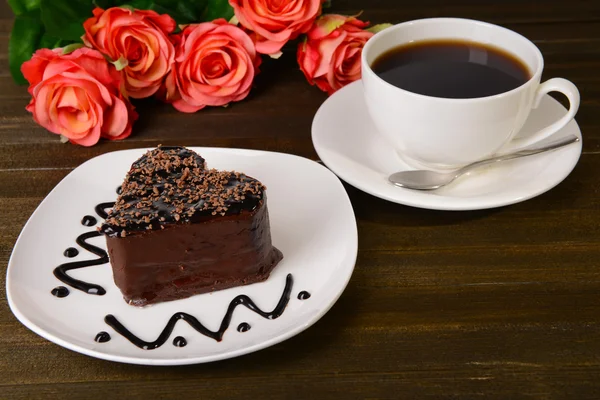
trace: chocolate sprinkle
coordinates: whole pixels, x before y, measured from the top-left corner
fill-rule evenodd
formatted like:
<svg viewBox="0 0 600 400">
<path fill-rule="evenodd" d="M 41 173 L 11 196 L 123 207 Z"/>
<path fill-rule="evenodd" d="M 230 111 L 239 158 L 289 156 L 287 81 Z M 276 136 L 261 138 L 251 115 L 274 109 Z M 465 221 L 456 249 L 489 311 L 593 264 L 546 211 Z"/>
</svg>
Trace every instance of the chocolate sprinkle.
<svg viewBox="0 0 600 400">
<path fill-rule="evenodd" d="M 184 147 L 159 147 L 148 152 L 133 164 L 122 186 L 122 190 L 112 211 L 101 228 L 101 232 L 109 236 L 125 237 L 136 232 L 148 230 L 164 229 L 166 225 L 177 223 L 193 223 L 220 216 L 239 214 L 243 211 L 252 211 L 260 205 L 263 200 L 265 187 L 258 181 L 241 173 L 236 172 L 207 169 L 203 158 L 196 153 Z"/>
</svg>

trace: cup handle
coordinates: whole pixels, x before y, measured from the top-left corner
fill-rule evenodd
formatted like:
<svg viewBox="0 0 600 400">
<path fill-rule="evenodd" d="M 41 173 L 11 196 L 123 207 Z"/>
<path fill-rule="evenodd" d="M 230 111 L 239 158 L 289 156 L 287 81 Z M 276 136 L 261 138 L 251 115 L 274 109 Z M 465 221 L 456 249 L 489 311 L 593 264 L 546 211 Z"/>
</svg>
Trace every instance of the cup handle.
<svg viewBox="0 0 600 400">
<path fill-rule="evenodd" d="M 550 92 L 559 92 L 563 94 L 568 98 L 569 104 L 569 108 L 568 113 L 554 123 L 523 139 L 518 139 L 509 143 L 508 148 L 503 149 L 502 153 L 515 151 L 521 148 L 526 147 L 543 140 L 565 127 L 575 116 L 578 110 L 580 103 L 580 95 L 576 86 L 571 82 L 562 78 L 553 78 L 544 82 L 538 87 L 532 108 L 537 108 L 545 95 Z"/>
</svg>

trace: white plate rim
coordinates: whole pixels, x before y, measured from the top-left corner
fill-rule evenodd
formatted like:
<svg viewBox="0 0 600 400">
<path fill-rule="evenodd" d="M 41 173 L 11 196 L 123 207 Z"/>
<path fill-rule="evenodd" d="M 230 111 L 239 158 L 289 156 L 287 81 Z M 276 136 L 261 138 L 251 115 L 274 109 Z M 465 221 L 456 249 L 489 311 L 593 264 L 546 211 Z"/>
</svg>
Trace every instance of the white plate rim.
<svg viewBox="0 0 600 400">
<path fill-rule="evenodd" d="M 153 147 L 121 150 L 105 153 L 94 157 L 81 164 L 64 177 L 44 198 L 36 208 L 23 227 L 16 240 L 8 263 L 6 275 L 6 294 L 9 307 L 13 314 L 22 324 L 33 332 L 47 340 L 72 351 L 96 358 L 115 362 L 140 365 L 165 366 L 185 365 L 206 363 L 233 358 L 252 353 L 277 344 L 295 336 L 309 328 L 322 318 L 333 306 L 339 299 L 345 290 L 353 274 L 358 255 L 358 230 L 353 207 L 345 189 L 337 176 L 327 168 L 312 160 L 297 155 L 279 152 L 234 148 L 207 147 L 189 146 L 189 149 L 199 152 L 204 150 L 248 153 L 249 154 L 277 154 L 301 159 L 315 163 L 327 174 L 334 176 L 337 183 L 345 193 L 344 200 L 350 208 L 354 222 L 352 252 L 348 261 L 349 271 L 342 284 L 339 291 L 326 306 L 312 316 L 309 321 L 268 340 L 246 347 L 224 353 L 218 353 L 213 355 L 188 358 L 158 359 L 123 356 L 104 353 L 83 347 L 62 339 L 46 331 L 28 318 L 18 307 L 12 297 L 10 273 L 13 269 L 13 256 L 14 250 L 23 238 L 23 231 L 38 212 L 42 205 L 65 179 L 78 168 L 107 154 L 123 152 L 151 150 Z"/>
<path fill-rule="evenodd" d="M 323 117 L 327 105 L 336 100 L 336 96 L 341 96 L 353 90 L 357 90 L 358 86 L 362 85 L 362 81 L 358 80 L 344 87 L 324 101 L 316 113 L 311 126 L 311 136 L 314 148 L 322 162 L 341 179 L 356 188 L 366 193 L 384 200 L 403 205 L 418 208 L 445 211 L 469 211 L 489 209 L 507 206 L 525 201 L 547 192 L 555 187 L 568 177 L 577 164 L 582 153 L 583 141 L 581 131 L 575 119 L 571 121 L 576 135 L 580 140 L 576 143 L 569 145 L 571 150 L 576 149 L 577 155 L 562 171 L 563 173 L 547 185 L 542 188 L 517 197 L 505 198 L 495 198 L 488 196 L 483 196 L 468 198 L 461 198 L 445 195 L 432 196 L 426 192 L 413 191 L 408 189 L 398 188 L 398 196 L 389 196 L 384 193 L 378 192 L 367 185 L 360 179 L 355 178 L 350 171 L 345 170 L 333 162 L 321 141 L 321 131 L 326 131 L 317 127 Z M 548 95 L 545 96 L 562 107 L 559 102 Z M 570 148 L 566 148 L 557 151 L 565 151 Z"/>
</svg>

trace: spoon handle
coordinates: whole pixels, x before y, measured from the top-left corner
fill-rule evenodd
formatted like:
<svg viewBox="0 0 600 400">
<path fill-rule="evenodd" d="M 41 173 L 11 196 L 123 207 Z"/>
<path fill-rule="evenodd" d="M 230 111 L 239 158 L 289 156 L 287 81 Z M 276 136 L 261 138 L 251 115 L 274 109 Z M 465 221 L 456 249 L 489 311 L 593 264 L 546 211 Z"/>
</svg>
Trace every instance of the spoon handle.
<svg viewBox="0 0 600 400">
<path fill-rule="evenodd" d="M 555 140 L 543 146 L 539 147 L 539 145 L 530 147 L 513 153 L 505 154 L 473 163 L 461 168 L 455 172 L 457 177 L 474 168 L 489 164 L 537 154 L 547 151 L 556 149 L 581 140 L 576 135 L 569 135 L 569 136 Z"/>
</svg>

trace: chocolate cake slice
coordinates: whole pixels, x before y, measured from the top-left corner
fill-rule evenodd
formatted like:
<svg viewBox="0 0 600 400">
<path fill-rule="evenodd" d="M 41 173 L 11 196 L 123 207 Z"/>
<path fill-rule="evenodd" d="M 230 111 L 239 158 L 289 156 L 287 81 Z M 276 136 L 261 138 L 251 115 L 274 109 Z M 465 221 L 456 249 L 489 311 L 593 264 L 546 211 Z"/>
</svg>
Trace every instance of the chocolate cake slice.
<svg viewBox="0 0 600 400">
<path fill-rule="evenodd" d="M 148 152 L 133 164 L 122 185 L 120 194 L 113 209 L 100 229 L 106 236 L 107 246 L 115 282 L 128 303 L 138 306 L 184 298 L 197 294 L 264 281 L 282 258 L 281 252 L 272 246 L 265 188 L 259 181 L 242 173 L 207 169 L 203 158 L 191 150 L 181 147 L 160 147 Z"/>
</svg>

